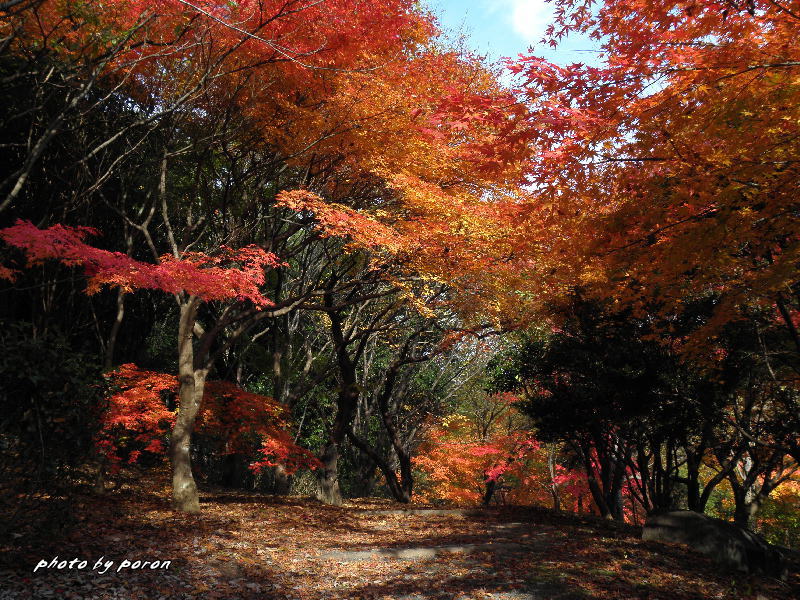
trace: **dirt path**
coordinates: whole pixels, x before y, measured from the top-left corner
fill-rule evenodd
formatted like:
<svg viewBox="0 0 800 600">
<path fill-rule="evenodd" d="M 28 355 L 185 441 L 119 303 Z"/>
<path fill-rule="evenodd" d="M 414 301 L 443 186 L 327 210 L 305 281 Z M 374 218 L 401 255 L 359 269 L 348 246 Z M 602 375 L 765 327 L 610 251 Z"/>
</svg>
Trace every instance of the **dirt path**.
<svg viewBox="0 0 800 600">
<path fill-rule="evenodd" d="M 78 498 L 70 529 L 41 537 L 22 528 L 15 539 L 17 549 L 0 540 L 0 600 L 35 599 L 117 600 L 216 599 L 346 600 L 367 599 L 395 600 L 472 599 L 531 600 L 591 598 L 613 600 L 628 598 L 683 600 L 703 598 L 755 598 L 758 592 L 770 600 L 800 597 L 797 577 L 788 585 L 725 574 L 716 575 L 708 560 L 679 548 L 657 547 L 636 539 L 636 530 L 533 510 L 486 511 L 431 509 L 408 511 L 384 501 L 355 502 L 341 508 L 325 506 L 306 499 L 223 493 L 205 494 L 201 515 L 189 516 L 172 513 L 163 490 L 129 493 L 102 499 L 92 497 Z M 86 559 L 86 568 L 35 568 L 39 561 L 57 556 L 59 560 Z M 170 561 L 169 569 L 118 568 L 126 561 Z M 105 573 L 92 567 L 100 557 L 114 564 Z"/>
</svg>

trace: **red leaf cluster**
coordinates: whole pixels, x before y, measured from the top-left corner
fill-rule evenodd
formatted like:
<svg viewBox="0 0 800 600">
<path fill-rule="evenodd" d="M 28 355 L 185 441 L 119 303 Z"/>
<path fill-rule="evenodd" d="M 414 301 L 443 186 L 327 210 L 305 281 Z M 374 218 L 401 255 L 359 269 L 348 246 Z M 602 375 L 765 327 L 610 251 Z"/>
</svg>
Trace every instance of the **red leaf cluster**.
<svg viewBox="0 0 800 600">
<path fill-rule="evenodd" d="M 290 434 L 286 408 L 269 397 L 244 391 L 230 382 L 208 381 L 205 388 L 203 402 L 196 431 L 208 441 L 217 442 L 222 453 L 238 453 L 251 456 L 260 455 L 250 467 L 256 472 L 266 466 L 282 465 L 289 473 L 301 468 L 315 468 L 319 463 L 311 452 L 295 444 Z M 140 369 L 135 364 L 125 364 L 107 376 L 117 389 L 108 399 L 108 404 L 101 417 L 101 430 L 96 440 L 97 449 L 116 467 L 123 461 L 134 463 L 140 459 L 142 453 L 163 454 L 166 449 L 165 441 L 174 424 L 178 408 L 168 409 L 168 400 L 176 398 L 179 382 L 175 376 Z"/>
<path fill-rule="evenodd" d="M 18 220 L 15 225 L 0 231 L 0 237 L 9 245 L 19 248 L 25 252 L 29 266 L 51 259 L 57 260 L 66 265 L 83 267 L 88 278 L 87 293 L 94 294 L 104 286 L 119 287 L 126 291 L 138 289 L 153 289 L 171 293 L 185 292 L 207 301 L 235 299 L 249 301 L 258 306 L 270 306 L 272 301 L 262 295 L 258 287 L 264 283 L 265 269 L 279 268 L 282 264 L 275 255 L 253 245 L 236 250 L 222 246 L 214 256 L 196 252 L 186 253 L 180 258 L 169 255 L 163 255 L 157 265 L 136 260 L 122 253 L 102 250 L 84 242 L 86 235 L 97 235 L 98 231 L 85 227 L 70 227 L 58 224 L 46 229 L 39 229 L 29 222 Z"/>
</svg>

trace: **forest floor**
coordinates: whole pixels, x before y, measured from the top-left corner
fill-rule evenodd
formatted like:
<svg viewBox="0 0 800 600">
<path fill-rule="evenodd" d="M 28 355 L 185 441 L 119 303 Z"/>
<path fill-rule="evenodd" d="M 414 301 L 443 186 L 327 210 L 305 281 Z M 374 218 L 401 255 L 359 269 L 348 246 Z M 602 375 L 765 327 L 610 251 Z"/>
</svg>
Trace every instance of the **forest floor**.
<svg viewBox="0 0 800 600">
<path fill-rule="evenodd" d="M 800 578 L 796 563 L 788 582 L 721 572 L 706 558 L 682 547 L 640 541 L 637 528 L 538 509 L 509 507 L 479 511 L 407 507 L 383 500 L 350 501 L 345 507 L 330 507 L 306 498 L 268 496 L 215 489 L 204 491 L 200 515 L 181 515 L 170 511 L 168 489 L 156 484 L 102 496 L 75 496 L 62 532 L 45 536 L 21 522 L 9 540 L 0 540 L 0 599 L 152 600 L 169 599 L 283 599 L 287 600 L 360 599 L 490 599 L 505 600 L 588 599 L 657 599 L 744 598 L 756 600 L 786 600 L 800 598 Z M 170 561 L 168 568 L 134 568 L 136 561 Z"/>
</svg>

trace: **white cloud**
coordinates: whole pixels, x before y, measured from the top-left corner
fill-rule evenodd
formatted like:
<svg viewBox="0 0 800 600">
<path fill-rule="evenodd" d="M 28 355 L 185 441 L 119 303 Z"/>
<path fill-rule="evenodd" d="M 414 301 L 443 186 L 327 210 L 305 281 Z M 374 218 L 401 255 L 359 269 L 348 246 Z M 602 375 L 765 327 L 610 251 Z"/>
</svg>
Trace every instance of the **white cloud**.
<svg viewBox="0 0 800 600">
<path fill-rule="evenodd" d="M 542 0 L 485 0 L 491 12 L 500 12 L 504 20 L 518 36 L 528 44 L 538 44 L 544 36 L 545 30 L 552 20 L 553 16 L 553 5 Z"/>
</svg>

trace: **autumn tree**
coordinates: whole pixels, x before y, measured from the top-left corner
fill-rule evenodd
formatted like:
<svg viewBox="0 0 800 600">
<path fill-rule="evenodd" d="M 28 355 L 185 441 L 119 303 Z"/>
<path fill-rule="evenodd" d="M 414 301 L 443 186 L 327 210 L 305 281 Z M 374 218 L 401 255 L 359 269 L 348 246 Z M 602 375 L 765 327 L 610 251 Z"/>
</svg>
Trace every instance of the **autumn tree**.
<svg viewBox="0 0 800 600">
<path fill-rule="evenodd" d="M 710 385 L 704 388 L 654 341 L 648 341 L 649 327 L 626 312 L 614 313 L 576 294 L 557 308 L 551 305 L 554 314 L 561 315 L 551 332 L 535 331 L 516 348 L 500 355 L 493 363 L 494 385 L 497 389 L 519 391 L 527 399 L 522 409 L 532 417 L 537 437 L 544 441 L 566 443 L 577 458 L 600 515 L 623 519 L 623 493 L 631 494 L 646 512 L 673 507 L 677 501 L 677 478 L 695 444 L 713 442 L 701 434 L 704 424 L 714 423 L 718 415 Z M 700 397 L 708 408 L 707 414 L 702 411 Z"/>
<path fill-rule="evenodd" d="M 406 2 L 264 3 L 167 0 L 157 7 L 111 1 L 98 7 L 45 1 L 2 5 L 4 94 L 10 108 L 3 119 L 7 171 L 0 182 L 1 207 L 45 226 L 60 223 L 100 226 L 111 235 L 107 248 L 126 252 L 116 255 L 84 244 L 79 229 L 38 229 L 20 224 L 6 230 L 9 245 L 22 248 L 34 261 L 48 257 L 89 267 L 90 286 L 101 283 L 118 288 L 107 335 L 100 334 L 106 367 L 116 363 L 130 291 L 145 288 L 171 292 L 177 311 L 181 407 L 172 438 L 176 501 L 181 508 L 198 508 L 189 462 L 189 439 L 208 375 L 221 358 L 226 362 L 256 327 L 300 309 L 316 310 L 317 300 L 336 297 L 335 316 L 347 317 L 373 285 L 388 295 L 401 296 L 403 279 L 421 273 L 455 282 L 473 299 L 482 293 L 481 278 L 497 271 L 497 284 L 505 283 L 503 234 L 507 215 L 514 215 L 513 185 L 520 177 L 520 105 L 501 89 L 479 61 L 429 43 L 434 33 L 429 17 Z M 347 381 L 353 366 L 343 359 L 350 339 L 330 331 Z M 281 363 L 280 327 L 264 328 L 273 340 L 273 366 Z M 329 237 L 345 238 L 356 257 L 340 259 L 341 245 Z M 275 254 L 293 266 L 275 270 Z M 286 376 L 275 383 L 287 396 Z M 224 246 L 247 248 L 245 253 L 224 250 Z M 32 106 L 19 103 L 22 96 L 34 98 Z"/>
<path fill-rule="evenodd" d="M 558 486 L 558 476 L 550 477 L 540 472 L 534 474 L 533 464 L 543 458 L 542 445 L 533 437 L 529 421 L 514 407 L 519 399 L 509 393 L 487 394 L 477 386 L 470 386 L 464 390 L 453 411 L 429 423 L 414 463 L 423 478 L 423 496 L 429 500 L 442 500 L 450 502 L 487 505 L 494 501 L 504 502 L 508 496 L 522 502 L 540 501 L 543 496 L 551 495 Z"/>
<path fill-rule="evenodd" d="M 453 355 L 463 348 L 446 342 L 449 331 L 445 328 L 457 320 L 445 310 L 437 309 L 437 297 L 440 301 L 444 293 L 443 285 L 433 285 L 427 294 L 417 292 L 418 302 L 424 303 L 426 314 L 421 316 L 419 307 L 407 302 L 393 313 L 394 331 L 384 332 L 372 338 L 366 349 L 360 372 L 361 386 L 363 390 L 354 420 L 347 434 L 353 444 L 383 475 L 391 495 L 400 502 L 410 502 L 414 484 L 412 459 L 427 415 L 438 412 L 459 384 L 460 369 L 451 369 L 447 359 L 468 363 L 468 354 L 461 358 Z"/>
<path fill-rule="evenodd" d="M 785 375 L 785 366 L 777 364 L 772 368 L 774 354 L 768 352 L 767 345 L 770 341 L 781 340 L 783 336 L 750 321 L 727 324 L 720 337 L 720 353 L 719 366 L 721 377 L 728 385 L 729 398 L 726 407 L 725 424 L 721 429 L 730 441 L 729 445 L 714 450 L 718 463 L 731 467 L 722 470 L 731 488 L 734 501 L 734 521 L 745 527 L 752 526 L 761 507 L 773 491 L 795 474 L 798 464 L 791 452 L 791 443 L 786 441 L 796 438 L 795 412 L 792 408 L 797 400 L 797 391 L 791 379 L 787 381 L 779 378 L 779 374 Z"/>
<path fill-rule="evenodd" d="M 221 328 L 201 332 L 197 353 L 194 347 L 195 328 L 198 324 L 198 311 L 203 302 L 233 300 L 248 302 L 262 309 L 273 304 L 259 292 L 259 285 L 264 283 L 264 269 L 278 267 L 280 263 L 275 256 L 255 246 L 236 251 L 223 247 L 217 256 L 209 256 L 199 253 L 189 253 L 180 259 L 165 255 L 159 264 L 139 262 L 123 254 L 98 249 L 85 243 L 83 238 L 94 231 L 87 228 L 77 229 L 57 225 L 43 231 L 29 223 L 21 222 L 2 231 L 2 238 L 8 245 L 23 249 L 30 265 L 49 259 L 56 259 L 68 265 L 83 267 L 88 276 L 87 293 L 95 293 L 103 286 L 120 287 L 127 291 L 143 288 L 161 290 L 175 295 L 180 307 L 177 342 L 180 411 L 175 421 L 170 440 L 170 454 L 173 470 L 173 491 L 176 507 L 190 512 L 199 510 L 199 500 L 191 469 L 190 454 L 191 436 L 204 393 L 206 378 L 218 352 L 225 348 L 211 348 Z"/>
<path fill-rule="evenodd" d="M 205 387 L 202 408 L 197 420 L 197 436 L 216 442 L 218 453 L 222 455 L 243 454 L 250 458 L 250 468 L 256 472 L 267 466 L 281 465 L 291 473 L 301 466 L 316 467 L 316 462 L 311 453 L 295 444 L 288 429 L 286 408 L 271 398 L 248 392 L 231 383 L 220 381 L 209 381 Z M 165 439 L 174 429 L 179 406 L 173 399 L 179 389 L 179 380 L 173 375 L 142 370 L 131 364 L 122 366 L 108 375 L 113 390 L 101 415 L 101 426 L 97 435 L 96 444 L 108 466 L 115 470 L 123 463 L 135 464 L 145 452 L 155 457 L 166 453 Z"/>
<path fill-rule="evenodd" d="M 531 163 L 532 193 L 530 246 L 548 256 L 541 267 L 563 283 L 594 285 L 599 295 L 612 294 L 624 302 L 661 307 L 666 314 L 680 311 L 686 299 L 715 296 L 715 318 L 695 334 L 699 348 L 723 323 L 747 316 L 749 306 L 771 307 L 797 350 L 796 311 L 797 216 L 796 205 L 797 101 L 798 48 L 795 42 L 800 26 L 796 4 L 767 1 L 639 4 L 610 0 L 599 4 L 569 0 L 558 3 L 557 20 L 549 32 L 554 41 L 576 30 L 600 42 L 599 66 L 577 64 L 561 67 L 531 56 L 511 63 L 534 114 L 549 124 L 536 130 L 537 160 Z"/>
</svg>

